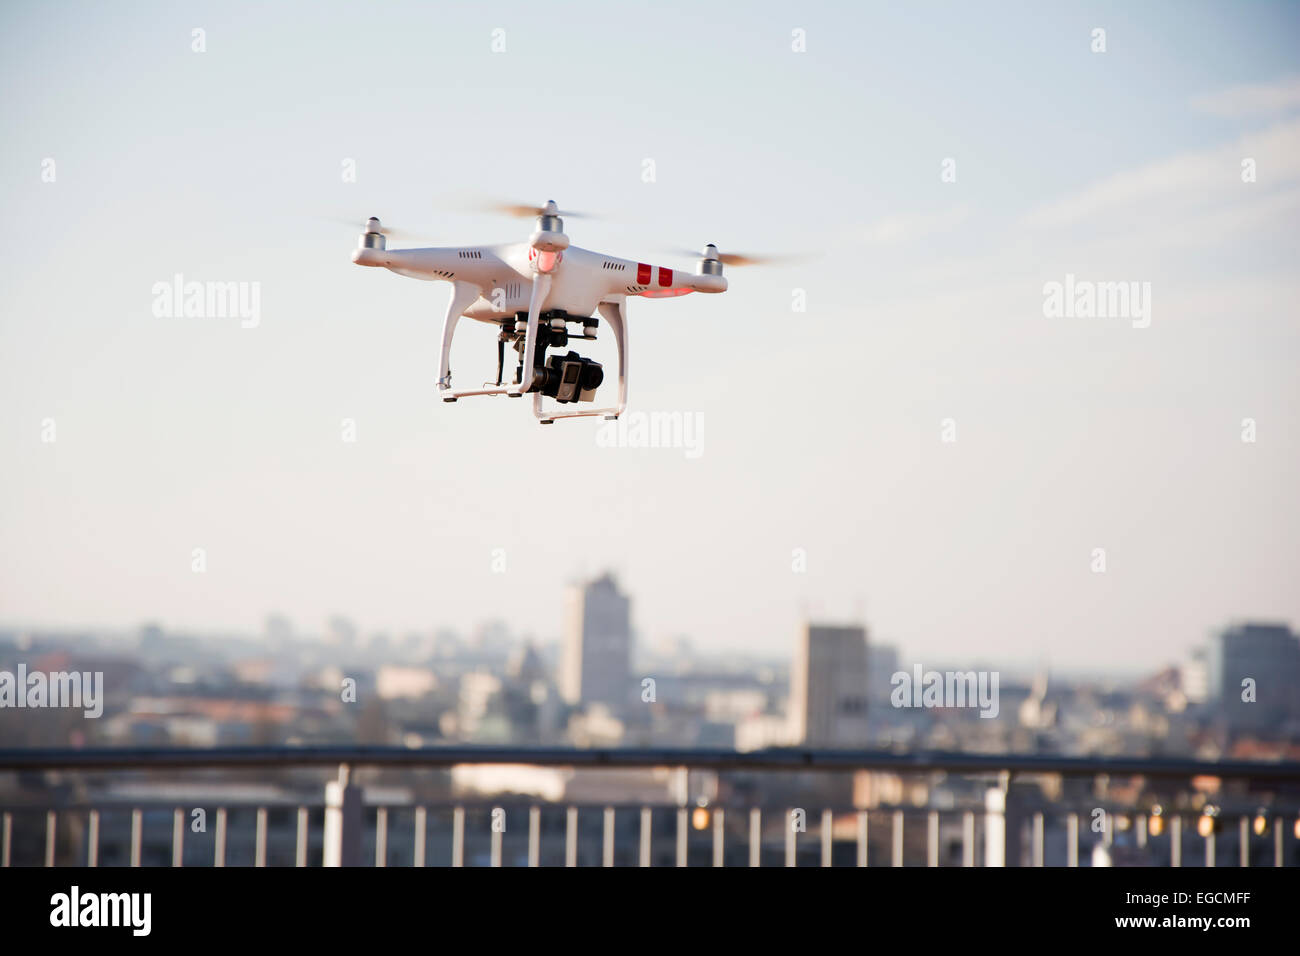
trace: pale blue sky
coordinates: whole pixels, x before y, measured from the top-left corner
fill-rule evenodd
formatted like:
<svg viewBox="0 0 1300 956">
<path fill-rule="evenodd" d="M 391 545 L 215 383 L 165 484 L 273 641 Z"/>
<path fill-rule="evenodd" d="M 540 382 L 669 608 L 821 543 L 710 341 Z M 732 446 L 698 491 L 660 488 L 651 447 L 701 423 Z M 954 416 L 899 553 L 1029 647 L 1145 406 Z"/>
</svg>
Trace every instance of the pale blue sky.
<svg viewBox="0 0 1300 956">
<path fill-rule="evenodd" d="M 836 619 L 864 609 L 871 628 L 918 661 L 1038 661 L 1122 670 L 1171 660 L 1228 616 L 1300 619 L 1300 398 L 1296 221 L 1300 208 L 1300 11 L 1292 4 L 378 4 L 7 4 L 0 11 L 0 189 L 7 221 L 0 248 L 0 621 L 128 626 L 148 618 L 195 630 L 255 630 L 276 609 L 307 631 L 344 612 L 369 631 L 471 625 L 490 615 L 547 638 L 560 632 L 560 584 L 610 564 L 624 575 L 643 637 L 688 633 L 704 648 L 788 653 L 802 606 Z M 596 448 L 593 421 L 538 427 L 521 403 L 485 399 L 444 406 L 435 397 L 438 327 L 449 289 L 351 265 L 356 229 L 328 221 L 378 215 L 443 244 L 519 241 L 531 224 L 464 212 L 479 197 L 601 210 L 609 220 L 567 222 L 576 245 L 679 267 L 665 245 L 815 254 L 799 266 L 731 271 L 728 294 L 631 303 L 632 409 L 702 413 L 705 453 Z M 1043 284 L 1066 276 L 1153 283 L 1153 323 L 1043 317 Z M 155 318 L 150 288 L 179 272 L 191 279 L 262 282 L 261 320 Z M 495 355 L 489 330 L 473 327 L 457 343 L 458 377 L 487 377 Z M 208 574 L 190 573 L 191 548 L 208 550 Z M 791 573 L 791 549 L 807 549 L 808 573 Z M 1094 547 L 1107 548 L 1107 573 L 1089 571 Z M 340 419 L 356 419 L 358 442 L 340 441 Z M 1258 182 L 1241 183 L 1243 157 L 1257 159 Z M 1257 420 L 1258 442 L 1240 442 L 1242 418 Z M 1092 28 L 1106 28 L 1107 52 L 1089 51 Z M 507 573 L 491 573 L 491 549 L 506 549 Z M 206 29 L 206 53 L 191 52 L 191 28 Z M 958 441 L 939 442 L 942 419 L 955 419 Z M 807 53 L 791 52 L 792 29 L 807 30 Z M 345 157 L 357 160 L 358 182 L 340 181 Z M 791 312 L 792 289 L 807 290 L 807 312 Z M 43 419 L 56 420 L 58 442 L 40 442 Z M 944 158 L 956 159 L 957 182 L 940 182 Z M 506 53 L 491 53 L 493 29 L 505 29 Z M 56 160 L 57 181 L 41 182 L 43 159 Z"/>
</svg>

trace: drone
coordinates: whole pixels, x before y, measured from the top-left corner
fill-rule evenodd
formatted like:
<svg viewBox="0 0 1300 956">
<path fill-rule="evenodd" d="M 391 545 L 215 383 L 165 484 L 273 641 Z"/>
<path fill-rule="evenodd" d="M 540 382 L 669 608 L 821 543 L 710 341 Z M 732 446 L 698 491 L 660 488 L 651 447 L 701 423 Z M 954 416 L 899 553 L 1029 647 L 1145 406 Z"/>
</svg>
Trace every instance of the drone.
<svg viewBox="0 0 1300 956">
<path fill-rule="evenodd" d="M 723 264 L 742 265 L 758 260 L 748 256 L 720 254 L 713 243 L 703 247 L 694 273 L 618 258 L 571 245 L 558 207 L 552 199 L 543 206 L 505 206 L 496 208 L 516 216 L 536 217 L 536 225 L 526 242 L 491 246 L 387 249 L 388 231 L 375 216 L 369 219 L 351 260 L 358 265 L 385 268 L 404 277 L 451 283 L 452 292 L 443 323 L 437 385 L 444 403 L 479 395 L 533 396 L 533 412 L 541 424 L 551 424 L 558 419 L 597 416 L 616 421 L 627 409 L 628 350 L 626 301 L 629 297 L 672 298 L 695 292 L 716 294 L 728 290 Z M 497 381 L 476 389 L 452 389 L 449 353 L 457 326 L 463 316 L 497 327 Z M 595 341 L 600 318 L 608 324 L 617 346 L 617 398 L 612 406 L 567 411 L 545 406 L 542 399 L 551 397 L 559 407 L 595 402 L 596 391 L 606 378 L 601 364 L 568 348 L 571 340 Z M 504 382 L 506 346 L 518 353 L 512 382 Z"/>
</svg>

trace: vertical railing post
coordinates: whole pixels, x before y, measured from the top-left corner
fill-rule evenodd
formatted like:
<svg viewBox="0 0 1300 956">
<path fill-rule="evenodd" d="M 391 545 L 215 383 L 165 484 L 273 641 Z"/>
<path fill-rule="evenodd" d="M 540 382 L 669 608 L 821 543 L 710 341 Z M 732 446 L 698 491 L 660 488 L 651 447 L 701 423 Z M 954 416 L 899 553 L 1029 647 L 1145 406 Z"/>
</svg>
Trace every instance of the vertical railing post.
<svg viewBox="0 0 1300 956">
<path fill-rule="evenodd" d="M 183 867 L 184 851 L 185 814 L 183 808 L 175 808 L 173 816 L 172 855 L 172 866 L 178 868 Z"/>
<path fill-rule="evenodd" d="M 651 867 L 652 814 L 651 807 L 642 807 L 640 813 L 640 830 L 639 863 L 640 867 Z"/>
<path fill-rule="evenodd" d="M 452 833 L 452 868 L 460 868 L 464 866 L 464 829 L 465 811 L 463 806 L 455 806 L 453 810 Z"/>
<path fill-rule="evenodd" d="M 531 806 L 529 812 L 528 858 L 527 863 L 528 867 L 536 868 L 540 866 L 540 819 L 541 811 L 539 806 Z"/>
<path fill-rule="evenodd" d="M 1032 816 L 1032 867 L 1042 868 L 1045 864 L 1045 852 L 1044 843 L 1045 839 L 1044 826 L 1044 815 L 1042 811 L 1036 811 Z"/>
<path fill-rule="evenodd" d="M 820 829 L 821 851 L 821 866 L 824 868 L 832 866 L 833 840 L 833 815 L 831 810 L 825 808 L 822 813 Z"/>
<path fill-rule="evenodd" d="M 787 815 L 786 820 L 785 847 L 785 867 L 795 867 L 797 863 L 797 834 L 795 826 L 795 810 L 790 810 Z"/>
<path fill-rule="evenodd" d="M 891 867 L 903 867 L 904 863 L 904 814 L 902 810 L 895 810 L 893 814 L 893 829 L 891 845 Z"/>
<path fill-rule="evenodd" d="M 1072 812 L 1067 817 L 1067 845 L 1066 849 L 1067 867 L 1078 868 L 1079 820 L 1078 814 Z"/>
<path fill-rule="evenodd" d="M 1248 868 L 1250 865 L 1250 821 L 1244 814 L 1239 821 L 1239 865 L 1243 868 Z"/>
<path fill-rule="evenodd" d="M 413 867 L 422 868 L 426 866 L 427 816 L 427 810 L 423 805 L 415 807 L 414 821 Z"/>
<path fill-rule="evenodd" d="M 307 865 L 309 831 L 308 826 L 309 822 L 308 807 L 300 806 L 297 813 L 297 829 L 295 847 L 295 866 L 304 869 Z M 421 862 L 416 865 L 423 865 L 421 855 Z"/>
<path fill-rule="evenodd" d="M 719 807 L 714 810 L 713 825 L 713 867 L 724 867 L 725 857 L 725 810 Z"/>
<path fill-rule="evenodd" d="M 688 865 L 689 814 L 686 807 L 678 807 L 677 812 L 676 855 L 676 866 L 680 868 Z"/>
<path fill-rule="evenodd" d="M 87 867 L 94 868 L 98 866 L 98 851 L 100 818 L 98 810 L 92 809 L 88 815 L 87 854 Z"/>
<path fill-rule="evenodd" d="M 502 853 L 504 833 L 508 823 L 505 808 L 497 807 L 492 809 L 490 816 L 490 866 L 499 869 L 502 865 Z"/>
<path fill-rule="evenodd" d="M 688 866 L 689 814 L 687 807 L 690 799 L 690 767 L 681 765 L 678 769 L 676 782 L 677 786 L 676 798 L 678 807 L 676 817 L 676 866 L 682 868 Z"/>
<path fill-rule="evenodd" d="M 1171 867 L 1180 868 L 1182 864 L 1182 817 L 1174 814 L 1170 820 Z"/>
<path fill-rule="evenodd" d="M 387 830 L 388 818 L 387 807 L 377 807 L 376 818 L 375 847 L 374 864 L 376 868 L 387 868 Z"/>
<path fill-rule="evenodd" d="M 214 844 L 214 867 L 224 868 L 226 864 L 227 814 L 227 808 L 219 807 L 216 812 L 216 826 Z"/>
<path fill-rule="evenodd" d="M 363 816 L 362 792 L 351 780 L 350 766 L 340 765 L 338 779 L 327 783 L 325 790 L 325 810 L 323 863 L 324 867 L 353 867 L 361 865 Z"/>
<path fill-rule="evenodd" d="M 267 831 L 268 811 L 266 807 L 258 807 L 256 813 L 255 836 L 255 851 L 254 866 L 258 868 L 265 868 L 267 864 Z"/>
<path fill-rule="evenodd" d="M 869 822 L 867 809 L 862 809 L 857 812 L 857 867 L 868 867 L 868 828 Z"/>
<path fill-rule="evenodd" d="M 604 811 L 603 822 L 602 857 L 602 867 L 614 867 L 615 836 L 615 811 L 613 807 L 606 807 Z"/>
<path fill-rule="evenodd" d="M 975 864 L 975 815 L 973 811 L 964 811 L 963 816 L 962 838 L 963 846 L 962 867 L 973 868 Z"/>
<path fill-rule="evenodd" d="M 47 813 L 45 851 L 44 866 L 48 868 L 55 866 L 56 833 L 57 825 L 57 812 L 50 809 Z"/>
<path fill-rule="evenodd" d="M 567 807 L 566 818 L 566 834 L 565 867 L 577 867 L 577 830 L 578 812 L 577 807 Z"/>
<path fill-rule="evenodd" d="M 999 787 L 991 787 L 985 793 L 985 867 L 1003 867 L 1007 866 L 1006 855 L 1007 841 L 1005 811 L 1006 807 L 1006 793 Z"/>
<path fill-rule="evenodd" d="M 750 809 L 749 846 L 749 864 L 751 868 L 761 867 L 762 831 L 761 815 L 762 811 L 757 806 Z"/>
<path fill-rule="evenodd" d="M 142 809 L 136 808 L 132 810 L 131 823 L 130 866 L 136 868 L 141 867 L 142 851 Z"/>
<path fill-rule="evenodd" d="M 930 811 L 928 816 L 927 839 L 927 866 L 932 867 L 939 867 L 939 826 L 940 820 L 938 811 Z"/>
</svg>

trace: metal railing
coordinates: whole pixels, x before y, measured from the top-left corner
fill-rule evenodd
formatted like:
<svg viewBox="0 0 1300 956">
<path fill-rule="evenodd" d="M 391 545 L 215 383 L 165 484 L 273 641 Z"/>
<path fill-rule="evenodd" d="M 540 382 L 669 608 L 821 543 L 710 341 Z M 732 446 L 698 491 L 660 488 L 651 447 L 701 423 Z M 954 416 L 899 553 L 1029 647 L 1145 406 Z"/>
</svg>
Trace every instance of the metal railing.
<svg viewBox="0 0 1300 956">
<path fill-rule="evenodd" d="M 13 865 L 16 835 L 43 841 L 43 864 L 53 867 L 60 857 L 60 836 L 74 838 L 61 857 L 75 865 L 228 864 L 234 818 L 241 820 L 240 841 L 250 865 L 349 866 L 395 863 L 465 865 L 692 865 L 868 865 L 876 863 L 973 866 L 1116 864 L 1221 865 L 1220 843 L 1239 864 L 1291 865 L 1300 851 L 1300 763 L 956 753 L 778 749 L 750 752 L 696 749 L 455 747 L 419 749 L 379 747 L 252 748 L 194 749 L 0 750 L 0 773 L 15 772 L 28 787 L 0 793 L 0 867 Z M 444 803 L 365 801 L 359 771 L 442 770 L 471 765 L 520 765 L 591 770 L 668 768 L 681 775 L 678 799 L 660 804 L 547 802 L 518 795 Z M 329 769 L 338 775 L 325 784 L 323 801 L 221 802 L 208 831 L 206 812 L 152 800 L 118 806 L 69 798 L 31 800 L 33 782 L 43 798 L 61 780 L 139 773 Z M 968 777 L 968 806 L 946 808 L 906 805 L 832 806 L 810 812 L 796 806 L 690 803 L 690 774 L 756 776 L 858 771 L 932 781 Z M 1029 782 L 1140 780 L 1139 799 L 1045 799 Z M 105 853 L 104 829 L 118 818 L 130 819 L 123 852 Z M 524 840 L 504 825 L 522 814 L 528 821 Z M 201 840 L 189 839 L 197 812 L 204 815 Z M 1206 791 L 1222 793 L 1217 805 L 1204 800 Z"/>
</svg>

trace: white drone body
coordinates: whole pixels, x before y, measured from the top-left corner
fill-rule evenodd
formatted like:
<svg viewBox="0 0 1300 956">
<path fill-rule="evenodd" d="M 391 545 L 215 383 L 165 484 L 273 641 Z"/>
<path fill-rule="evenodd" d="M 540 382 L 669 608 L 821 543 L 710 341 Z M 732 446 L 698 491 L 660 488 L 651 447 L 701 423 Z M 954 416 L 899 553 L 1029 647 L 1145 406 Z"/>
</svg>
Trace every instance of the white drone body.
<svg viewBox="0 0 1300 956">
<path fill-rule="evenodd" d="M 600 416 L 615 420 L 626 410 L 628 357 L 626 301 L 629 297 L 675 297 L 693 292 L 722 293 L 729 286 L 722 274 L 723 259 L 713 245 L 705 247 L 694 274 L 605 255 L 570 245 L 556 204 L 551 200 L 537 211 L 537 225 L 527 242 L 507 245 L 440 248 L 388 249 L 380 221 L 371 217 L 351 259 L 356 264 L 384 268 L 406 277 L 451 283 L 452 294 L 443 323 L 438 385 L 445 403 L 467 396 L 504 394 L 513 398 L 532 392 L 535 416 L 545 425 L 561 418 Z M 452 390 L 449 359 L 452 339 L 461 316 L 498 326 L 498 381 L 476 389 Z M 594 340 L 599 320 L 592 316 L 597 312 L 610 325 L 617 346 L 618 390 L 615 405 L 578 411 L 545 410 L 542 399 L 548 395 L 562 405 L 592 401 L 604 375 L 600 364 L 571 352 L 546 359 L 546 349 L 566 347 L 570 339 Z M 503 383 L 505 345 L 511 344 L 519 356 L 514 382 Z"/>
</svg>

